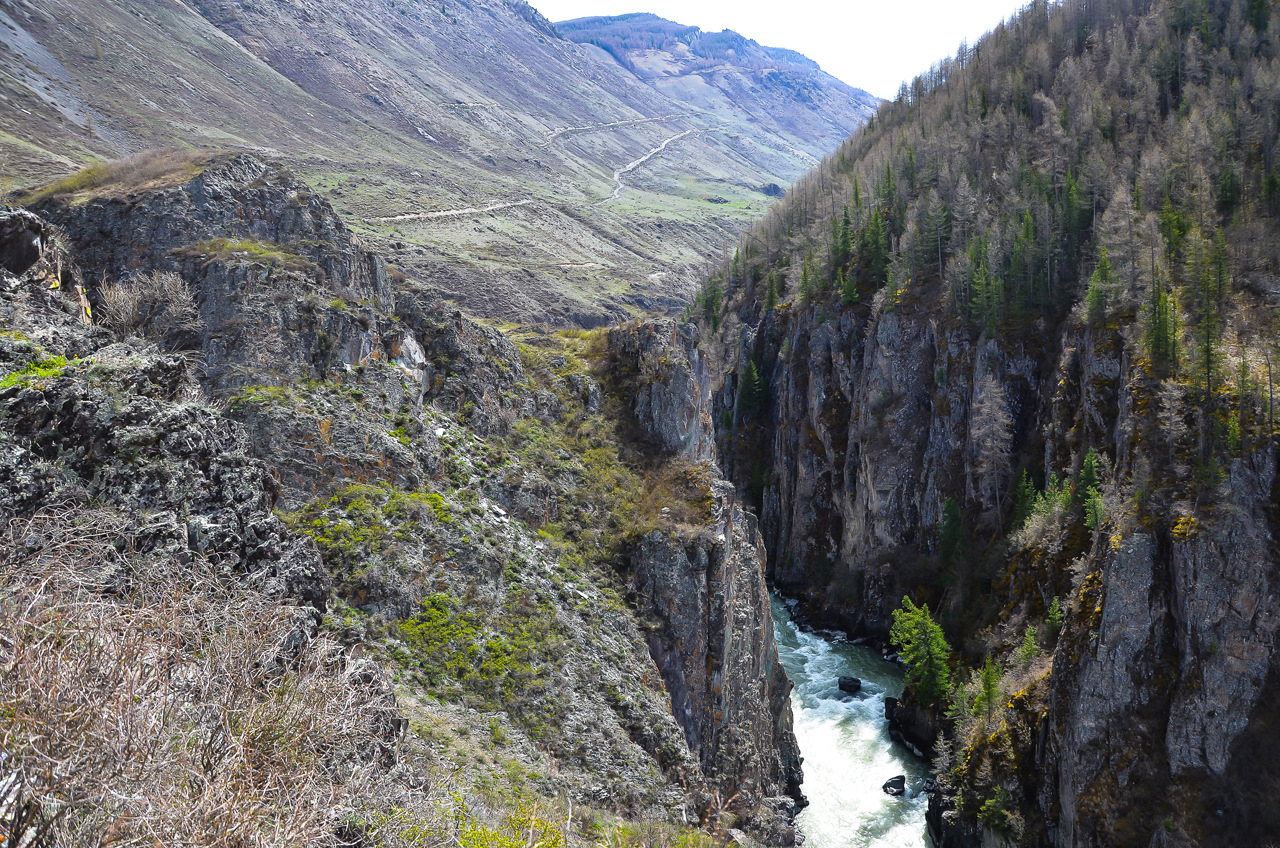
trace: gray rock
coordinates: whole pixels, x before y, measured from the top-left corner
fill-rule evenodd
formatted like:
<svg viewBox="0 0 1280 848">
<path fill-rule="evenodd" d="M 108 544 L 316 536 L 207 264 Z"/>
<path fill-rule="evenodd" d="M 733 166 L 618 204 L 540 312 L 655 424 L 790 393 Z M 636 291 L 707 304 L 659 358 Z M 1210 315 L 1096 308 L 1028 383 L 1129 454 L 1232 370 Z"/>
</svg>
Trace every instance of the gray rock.
<svg viewBox="0 0 1280 848">
<path fill-rule="evenodd" d="M 13 275 L 18 276 L 24 274 L 39 261 L 43 253 L 44 223 L 38 216 L 25 210 L 9 212 L 0 211 L 0 266 Z"/>
</svg>

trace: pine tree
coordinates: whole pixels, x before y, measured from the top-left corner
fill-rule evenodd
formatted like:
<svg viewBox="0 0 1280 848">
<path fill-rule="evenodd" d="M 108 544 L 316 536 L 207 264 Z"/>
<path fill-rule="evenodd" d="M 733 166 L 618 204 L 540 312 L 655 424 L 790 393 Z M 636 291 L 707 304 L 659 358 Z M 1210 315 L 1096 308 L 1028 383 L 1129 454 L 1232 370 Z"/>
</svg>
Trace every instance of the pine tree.
<svg viewBox="0 0 1280 848">
<path fill-rule="evenodd" d="M 776 272 L 771 271 L 768 276 L 766 294 L 764 304 L 764 308 L 766 312 L 772 311 L 777 306 L 779 297 Z"/>
<path fill-rule="evenodd" d="M 981 688 L 974 705 L 974 712 L 982 716 L 986 723 L 990 724 L 1000 700 L 1000 685 L 1002 673 L 1000 668 L 988 654 L 981 672 Z"/>
<path fill-rule="evenodd" d="M 753 417 L 763 410 L 768 401 L 769 391 L 767 382 L 761 375 L 755 360 L 750 360 L 742 380 L 740 409 L 741 407 L 744 417 Z"/>
<path fill-rule="evenodd" d="M 1087 528 L 1094 531 L 1099 530 L 1105 521 L 1106 517 L 1105 503 L 1098 488 L 1094 486 L 1087 490 L 1084 501 L 1084 523 Z"/>
<path fill-rule="evenodd" d="M 1225 261 L 1220 265 L 1216 249 L 1208 247 L 1196 230 L 1189 235 L 1186 262 L 1186 278 L 1191 288 L 1190 294 L 1193 307 L 1195 347 L 1194 358 L 1194 376 L 1202 391 L 1202 403 L 1209 404 L 1213 394 L 1215 376 L 1220 362 L 1219 343 L 1222 327 L 1221 297 L 1226 281 Z"/>
<path fill-rule="evenodd" d="M 950 668 L 951 650 L 941 627 L 933 620 L 927 606 L 916 606 L 909 598 L 904 596 L 901 608 L 893 611 L 893 623 L 890 634 L 891 642 L 897 646 L 908 667 L 906 681 L 914 686 L 923 704 L 934 707 L 943 707 L 950 688 Z"/>
<path fill-rule="evenodd" d="M 815 293 L 813 274 L 810 258 L 806 257 L 803 261 L 801 277 L 799 285 L 799 293 L 800 299 L 803 304 L 809 304 Z"/>
<path fill-rule="evenodd" d="M 1055 639 L 1060 631 L 1064 621 L 1064 614 L 1058 596 L 1054 596 L 1048 610 L 1046 623 L 1051 635 Z"/>
<path fill-rule="evenodd" d="M 1024 633 L 1024 638 L 1017 655 L 1018 661 L 1024 668 L 1028 666 L 1037 652 L 1036 638 L 1037 630 L 1033 624 L 1028 624 Z"/>
<path fill-rule="evenodd" d="M 842 270 L 840 273 L 841 301 L 846 305 L 856 303 L 861 299 L 856 285 L 856 276 L 851 272 L 847 274 Z"/>
<path fill-rule="evenodd" d="M 1157 373 L 1162 374 L 1167 373 L 1171 365 L 1176 363 L 1177 356 L 1176 341 L 1176 320 L 1172 298 L 1166 287 L 1165 281 L 1158 271 L 1151 289 L 1151 296 L 1146 310 L 1144 338 L 1147 352 Z"/>
<path fill-rule="evenodd" d="M 1099 486 L 1100 482 L 1099 476 L 1100 468 L 1099 456 L 1095 448 L 1090 447 L 1082 462 L 1078 479 L 1075 488 L 1075 496 L 1077 503 L 1083 503 L 1089 489 L 1093 489 Z"/>
<path fill-rule="evenodd" d="M 883 213 L 877 208 L 872 214 L 862 235 L 859 251 L 862 262 L 866 265 L 872 285 L 878 287 L 886 283 L 890 257 L 889 241 Z"/>
<path fill-rule="evenodd" d="M 719 274 L 710 277 L 704 285 L 701 294 L 701 301 L 705 319 L 710 323 L 713 332 L 719 331 L 720 309 L 723 293 Z"/>
<path fill-rule="evenodd" d="M 849 207 L 846 203 L 843 210 L 839 230 L 839 235 L 837 247 L 837 258 L 838 264 L 843 265 L 849 261 L 852 255 L 853 247 L 853 226 L 850 219 Z"/>
<path fill-rule="evenodd" d="M 1032 513 L 1037 497 L 1035 486 L 1027 469 L 1023 468 L 1020 473 L 1015 489 L 1014 500 L 1011 515 L 1011 529 L 1016 530 L 1021 528 Z"/>
<path fill-rule="evenodd" d="M 1030 211 L 1026 209 L 1023 216 L 1021 229 L 1014 243 L 1010 266 L 1013 275 L 1014 295 L 1014 303 L 1022 306 L 1032 306 L 1035 299 L 1036 270 L 1039 265 L 1038 241 Z"/>
</svg>

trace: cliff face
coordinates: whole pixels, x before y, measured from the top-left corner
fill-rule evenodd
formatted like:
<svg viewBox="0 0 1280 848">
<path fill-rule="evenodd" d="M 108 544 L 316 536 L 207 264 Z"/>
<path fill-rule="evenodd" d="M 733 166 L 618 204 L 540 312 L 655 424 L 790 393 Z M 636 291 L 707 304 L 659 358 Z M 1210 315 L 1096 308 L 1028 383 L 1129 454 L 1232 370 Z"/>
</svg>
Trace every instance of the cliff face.
<svg viewBox="0 0 1280 848">
<path fill-rule="evenodd" d="M 1270 96 L 1247 85 L 1277 54 L 1272 7 L 1222 0 L 1191 16 L 1181 2 L 1035 2 L 993 33 L 918 79 L 791 192 L 709 277 L 693 307 L 707 331 L 702 347 L 714 377 L 717 444 L 731 478 L 757 507 L 774 580 L 818 615 L 852 632 L 885 637 L 903 596 L 927 607 L 950 641 L 948 669 L 922 662 L 908 691 L 942 734 L 931 822 L 947 845 L 1266 844 L 1277 784 L 1273 758 L 1276 614 L 1271 597 L 1277 564 L 1275 380 L 1279 201 L 1271 165 L 1243 135 L 1218 134 L 1212 149 L 1192 142 L 1213 119 L 1275 138 Z M 1245 792 L 1226 789 L 1243 774 L 1256 774 Z"/>
<path fill-rule="evenodd" d="M 834 314 L 797 309 L 755 326 L 730 316 L 725 335 L 742 341 L 729 346 L 721 356 L 734 367 L 718 397 L 719 408 L 729 410 L 735 427 L 721 433 L 734 476 L 748 489 L 753 475 L 762 495 L 760 518 L 769 551 L 770 575 L 787 593 L 805 598 L 858 631 L 887 635 L 890 610 L 900 605 L 902 591 L 928 572 L 903 573 L 932 550 L 947 496 L 976 494 L 982 485 L 975 472 L 976 449 L 970 438 L 975 390 L 989 375 L 998 379 L 1013 419 L 1029 423 L 1037 406 L 1038 352 L 1004 349 L 984 337 L 976 337 L 928 307 L 935 292 L 925 291 L 910 303 L 841 309 Z M 755 361 L 769 386 L 770 406 L 758 414 L 745 408 L 737 387 L 750 362 Z M 976 500 L 983 509 L 994 511 L 996 504 Z"/>
<path fill-rule="evenodd" d="M 744 510 L 733 485 L 720 478 L 713 440 L 709 376 L 699 350 L 697 327 L 665 321 L 611 330 L 609 345 L 614 374 L 636 392 L 632 410 L 637 428 L 667 456 L 709 476 L 708 506 L 710 522 L 702 526 L 682 526 L 674 532 L 657 530 L 644 535 L 631 551 L 632 585 L 642 610 L 659 622 L 649 633 L 649 648 L 671 694 L 673 710 L 693 750 L 699 751 L 704 770 L 739 798 L 740 809 L 767 811 L 765 828 L 775 841 L 795 838 L 789 822 L 800 796 L 800 755 L 791 727 L 790 682 L 778 658 L 764 572 L 764 548 L 755 517 Z"/>
<path fill-rule="evenodd" d="M 721 444 L 742 490 L 764 482 L 759 515 L 772 575 L 783 590 L 806 598 L 813 612 L 859 633 L 883 636 L 904 593 L 924 598 L 946 623 L 986 606 L 1012 639 L 1020 622 L 1039 620 L 1057 595 L 1068 611 L 1047 679 L 1032 684 L 1010 714 L 1003 754 L 983 748 L 952 783 L 950 791 L 971 799 L 984 757 L 1027 820 L 1018 842 L 1062 846 L 1133 844 L 1164 836 L 1250 845 L 1265 790 L 1235 796 L 1222 782 L 1266 758 L 1275 746 L 1248 730 L 1271 713 L 1259 696 L 1277 672 L 1277 566 L 1276 443 L 1264 435 L 1247 440 L 1211 488 L 1195 477 L 1195 408 L 1185 392 L 1150 378 L 1138 340 L 1074 317 L 1044 328 L 1043 345 L 1001 343 L 962 327 L 933 306 L 928 291 L 888 306 L 883 292 L 869 305 L 726 315 L 722 346 L 708 346 L 715 362 L 732 363 L 716 396 Z M 1002 395 L 1012 452 L 1030 462 L 1036 476 L 1072 478 L 1088 446 L 1117 459 L 1105 482 L 1110 523 L 1092 534 L 1071 519 L 1016 537 L 971 575 L 942 565 L 938 547 L 946 499 L 968 504 L 970 545 L 982 545 L 998 534 L 999 506 L 989 492 L 1006 493 L 1013 485 L 1012 462 L 986 480 L 981 444 L 983 391 Z M 984 827 L 948 808 L 940 794 L 935 818 L 945 845 L 977 844 Z M 740 388 L 750 362 L 769 378 L 769 403 L 757 416 Z"/>
</svg>

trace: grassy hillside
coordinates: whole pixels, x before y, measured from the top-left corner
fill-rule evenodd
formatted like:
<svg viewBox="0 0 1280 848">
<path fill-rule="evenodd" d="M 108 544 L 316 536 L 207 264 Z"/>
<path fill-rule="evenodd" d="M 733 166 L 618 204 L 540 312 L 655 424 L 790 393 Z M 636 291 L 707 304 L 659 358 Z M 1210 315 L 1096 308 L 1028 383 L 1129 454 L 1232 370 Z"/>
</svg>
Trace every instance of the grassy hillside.
<svg viewBox="0 0 1280 848">
<path fill-rule="evenodd" d="M 847 134 L 867 112 L 846 87 L 824 83 L 825 101 L 791 104 L 809 117 L 791 126 L 763 120 L 748 91 L 709 104 L 674 91 L 658 92 L 615 63 L 565 39 L 527 4 L 494 0 L 463 5 L 379 0 L 373 4 L 265 3 L 76 0 L 53 6 L 0 12 L 11 49 L 0 54 L 0 93 L 15 106 L 0 116 L 0 162 L 10 190 L 44 182 L 100 158 L 114 159 L 147 148 L 249 149 L 280 154 L 339 207 L 391 262 L 478 313 L 588 323 L 672 303 L 691 289 L 698 265 L 767 207 L 766 185 L 786 185 Z"/>
</svg>

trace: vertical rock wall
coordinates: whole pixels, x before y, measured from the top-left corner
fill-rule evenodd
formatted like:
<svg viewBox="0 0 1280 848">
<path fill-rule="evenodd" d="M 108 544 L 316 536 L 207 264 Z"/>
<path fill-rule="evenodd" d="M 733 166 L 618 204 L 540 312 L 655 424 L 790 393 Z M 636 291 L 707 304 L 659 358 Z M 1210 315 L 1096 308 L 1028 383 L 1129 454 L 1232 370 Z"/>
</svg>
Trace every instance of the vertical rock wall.
<svg viewBox="0 0 1280 848">
<path fill-rule="evenodd" d="M 609 335 L 609 349 L 614 376 L 634 392 L 633 420 L 640 436 L 658 447 L 670 461 L 699 465 L 713 473 L 709 525 L 657 529 L 642 537 L 631 556 L 632 581 L 643 613 L 653 618 L 648 644 L 672 698 L 673 712 L 704 769 L 726 799 L 735 795 L 734 809 L 763 811 L 756 827 L 776 842 L 795 838 L 790 825 L 801 778 L 799 753 L 791 727 L 790 684 L 778 658 L 765 575 L 765 549 L 754 516 L 744 510 L 732 485 L 719 477 L 711 425 L 710 381 L 699 351 L 696 327 L 665 321 L 616 328 Z"/>
<path fill-rule="evenodd" d="M 1277 565 L 1276 443 L 1262 436 L 1244 447 L 1215 486 L 1196 477 L 1198 409 L 1185 387 L 1151 378 L 1141 360 L 1140 338 L 1071 317 L 998 342 L 960 325 L 940 306 L 941 292 L 926 288 L 890 305 L 881 291 L 869 305 L 803 308 L 784 304 L 766 316 L 750 303 L 727 315 L 721 336 L 704 345 L 717 373 L 714 415 L 727 471 L 743 491 L 756 491 L 771 575 L 783 590 L 806 599 L 810 610 L 857 633 L 884 635 L 903 593 L 925 600 L 947 622 L 991 606 L 1000 620 L 1041 621 L 1054 595 L 1069 605 L 1043 701 L 1028 707 L 1034 729 L 1005 771 L 1026 781 L 1008 787 L 1030 823 L 1024 841 L 1063 848 L 1185 839 L 1251 846 L 1278 778 L 1262 764 L 1280 745 L 1255 728 L 1276 726 L 1274 714 L 1259 695 L 1277 676 Z M 1042 545 L 986 560 L 966 582 L 945 571 L 937 558 L 938 531 L 948 497 L 962 505 L 969 542 L 981 549 L 1000 538 L 1015 468 L 1022 463 L 1039 479 L 1075 475 L 1088 448 L 1096 448 L 1110 463 L 1107 530 L 1098 534 L 1068 523 Z M 975 435 L 982 426 L 981 393 L 998 387 L 1010 434 L 1008 466 L 987 469 Z M 768 403 L 751 410 L 741 389 L 750 362 L 769 379 Z M 953 815 L 945 845 L 974 845 L 982 827 L 961 826 Z M 1266 778 L 1249 792 L 1223 786 L 1225 777 L 1244 773 L 1245 765 Z"/>
</svg>

